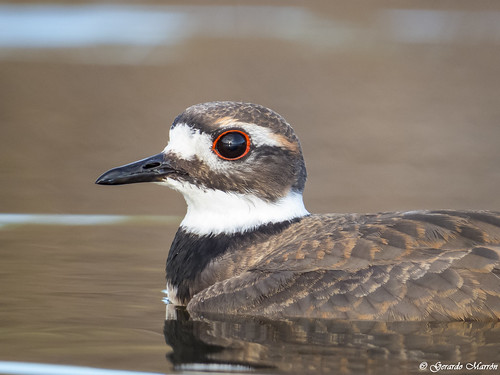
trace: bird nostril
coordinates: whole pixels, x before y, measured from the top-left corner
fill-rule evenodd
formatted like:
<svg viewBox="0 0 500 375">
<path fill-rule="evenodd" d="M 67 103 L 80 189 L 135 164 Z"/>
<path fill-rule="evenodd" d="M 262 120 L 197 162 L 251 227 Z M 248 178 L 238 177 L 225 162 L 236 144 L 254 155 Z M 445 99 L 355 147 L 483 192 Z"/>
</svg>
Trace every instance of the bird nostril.
<svg viewBox="0 0 500 375">
<path fill-rule="evenodd" d="M 157 167 L 161 165 L 160 164 L 159 162 L 151 162 L 153 163 L 149 163 L 143 166 L 143 169 L 152 169 Z"/>
</svg>

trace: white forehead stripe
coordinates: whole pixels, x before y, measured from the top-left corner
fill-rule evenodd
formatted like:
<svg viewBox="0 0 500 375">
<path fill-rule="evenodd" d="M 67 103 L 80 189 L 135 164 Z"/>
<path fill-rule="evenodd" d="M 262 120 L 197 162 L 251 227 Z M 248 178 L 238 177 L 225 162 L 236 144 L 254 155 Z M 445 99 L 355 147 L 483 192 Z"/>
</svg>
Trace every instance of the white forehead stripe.
<svg viewBox="0 0 500 375">
<path fill-rule="evenodd" d="M 172 128 L 169 134 L 170 140 L 163 152 L 166 153 L 172 153 L 185 160 L 192 160 L 197 155 L 201 156 L 200 153 L 205 149 L 211 149 L 212 140 L 208 134 L 201 133 L 200 131 L 192 128 L 185 124 L 179 124 Z"/>
<path fill-rule="evenodd" d="M 163 184 L 183 193 L 188 207 L 186 215 L 180 226 L 190 232 L 200 235 L 219 234 L 223 233 L 230 234 L 254 229 L 259 226 L 264 224 L 277 223 L 305 216 L 309 214 L 304 206 L 301 193 L 292 192 L 275 202 L 268 202 L 250 194 L 243 194 L 200 188 L 191 184 L 174 180 L 166 180 Z"/>
<path fill-rule="evenodd" d="M 213 154 L 212 147 L 213 141 L 210 135 L 193 128 L 188 125 L 183 123 L 179 123 L 169 131 L 170 140 L 163 152 L 176 154 L 174 155 L 185 160 L 191 160 L 196 156 L 203 160 L 210 160 Z M 252 143 L 256 146 L 280 146 L 279 142 L 273 137 L 274 133 L 270 129 L 253 124 L 238 122 L 229 123 L 225 126 L 221 126 L 221 129 L 233 127 L 241 128 L 249 134 Z"/>
</svg>

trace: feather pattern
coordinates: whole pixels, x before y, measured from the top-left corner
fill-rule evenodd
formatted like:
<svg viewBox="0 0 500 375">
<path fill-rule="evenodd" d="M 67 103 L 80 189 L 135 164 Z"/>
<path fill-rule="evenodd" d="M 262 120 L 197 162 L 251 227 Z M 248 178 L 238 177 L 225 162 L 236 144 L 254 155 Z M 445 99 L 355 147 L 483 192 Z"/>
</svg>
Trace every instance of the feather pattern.
<svg viewBox="0 0 500 375">
<path fill-rule="evenodd" d="M 311 215 L 287 226 L 280 233 L 253 239 L 248 245 L 215 257 L 201 273 L 206 280 L 208 275 L 215 275 L 213 284 L 193 295 L 188 304 L 188 310 L 221 313 L 259 315 L 271 317 L 293 316 L 350 319 L 391 320 L 472 320 L 500 318 L 500 213 L 456 211 L 419 211 L 406 213 L 385 213 L 373 215 Z"/>
<path fill-rule="evenodd" d="M 309 215 L 301 199 L 307 174 L 299 140 L 286 120 L 274 111 L 256 104 L 233 102 L 211 102 L 191 106 L 175 119 L 170 132 L 170 142 L 162 153 L 109 171 L 98 178 L 97 183 L 108 185 L 151 181 L 166 185 L 182 193 L 189 209 L 174 239 L 167 259 L 167 287 L 175 304 L 187 305 L 188 311 L 258 315 L 272 317 L 295 316 L 352 319 L 399 320 L 500 319 L 500 213 L 483 211 L 418 211 L 394 213 Z M 244 147 L 231 157 L 221 157 L 218 147 L 223 147 L 221 134 L 244 134 Z"/>
</svg>

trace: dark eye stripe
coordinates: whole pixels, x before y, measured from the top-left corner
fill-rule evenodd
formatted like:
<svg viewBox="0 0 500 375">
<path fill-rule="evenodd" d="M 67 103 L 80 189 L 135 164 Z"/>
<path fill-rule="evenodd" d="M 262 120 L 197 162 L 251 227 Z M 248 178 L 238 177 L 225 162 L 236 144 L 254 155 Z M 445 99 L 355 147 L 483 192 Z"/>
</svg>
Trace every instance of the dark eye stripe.
<svg viewBox="0 0 500 375">
<path fill-rule="evenodd" d="M 221 158 L 225 160 L 235 160 L 239 159 L 243 157 L 249 152 L 250 148 L 250 140 L 248 134 L 240 130 L 229 130 L 219 135 L 214 142 L 212 148 L 215 153 Z"/>
</svg>

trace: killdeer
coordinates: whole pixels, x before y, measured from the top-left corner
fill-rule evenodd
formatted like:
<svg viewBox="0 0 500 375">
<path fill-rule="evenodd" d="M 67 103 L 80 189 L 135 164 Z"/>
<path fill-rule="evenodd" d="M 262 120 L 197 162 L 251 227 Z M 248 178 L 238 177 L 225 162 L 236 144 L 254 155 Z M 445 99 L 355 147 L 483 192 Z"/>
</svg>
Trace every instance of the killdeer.
<svg viewBox="0 0 500 375">
<path fill-rule="evenodd" d="M 299 141 L 291 127 L 278 113 L 259 105 L 234 102 L 210 102 L 190 107 L 177 117 L 171 126 L 169 143 L 160 154 L 107 171 L 95 182 L 104 186 L 142 182 L 157 182 L 182 193 L 187 203 L 187 212 L 175 236 L 168 255 L 166 273 L 170 300 L 192 312 L 257 315 L 271 317 L 308 317 L 383 320 L 479 320 L 500 318 L 500 213 L 484 211 L 419 211 L 372 214 L 310 214 L 303 205 L 302 195 L 306 179 L 306 170 Z"/>
</svg>

